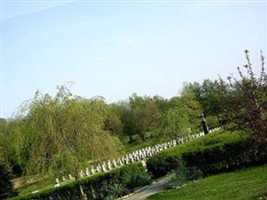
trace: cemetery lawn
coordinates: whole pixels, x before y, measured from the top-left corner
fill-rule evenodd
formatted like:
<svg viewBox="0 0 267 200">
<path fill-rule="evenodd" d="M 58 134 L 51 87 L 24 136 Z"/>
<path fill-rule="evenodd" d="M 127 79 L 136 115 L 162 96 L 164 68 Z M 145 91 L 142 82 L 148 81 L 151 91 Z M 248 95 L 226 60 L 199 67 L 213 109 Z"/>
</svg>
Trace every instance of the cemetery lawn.
<svg viewBox="0 0 267 200">
<path fill-rule="evenodd" d="M 153 195 L 147 198 L 147 200 L 174 200 L 178 199 L 189 200 L 220 200 L 224 199 L 247 200 L 253 199 L 257 200 L 267 200 L 267 165 L 263 165 L 263 166 L 251 168 L 234 172 L 208 177 L 207 178 L 195 181 L 193 184 L 189 184 L 181 189 L 166 190 L 166 191 Z"/>
</svg>

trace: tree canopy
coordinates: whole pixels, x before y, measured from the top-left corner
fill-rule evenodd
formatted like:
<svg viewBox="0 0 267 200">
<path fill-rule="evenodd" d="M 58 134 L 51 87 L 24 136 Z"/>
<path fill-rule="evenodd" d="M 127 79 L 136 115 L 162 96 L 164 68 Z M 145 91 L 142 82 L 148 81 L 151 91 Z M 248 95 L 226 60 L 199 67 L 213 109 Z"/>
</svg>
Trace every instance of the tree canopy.
<svg viewBox="0 0 267 200">
<path fill-rule="evenodd" d="M 43 95 L 38 91 L 33 100 L 27 105 L 27 109 L 22 109 L 27 111 L 26 115 L 20 122 L 16 128 L 11 130 L 10 136 L 17 138 L 12 144 L 15 146 L 18 163 L 23 167 L 26 174 L 39 174 L 48 173 L 52 175 L 69 172 L 70 173 L 78 170 L 80 164 L 89 161 L 115 157 L 119 155 L 122 147 L 121 143 L 117 137 L 104 130 L 105 123 L 108 113 L 107 106 L 102 98 L 85 99 L 77 96 L 73 96 L 67 88 L 62 86 L 58 90 L 57 96 L 53 97 L 47 94 Z"/>
</svg>

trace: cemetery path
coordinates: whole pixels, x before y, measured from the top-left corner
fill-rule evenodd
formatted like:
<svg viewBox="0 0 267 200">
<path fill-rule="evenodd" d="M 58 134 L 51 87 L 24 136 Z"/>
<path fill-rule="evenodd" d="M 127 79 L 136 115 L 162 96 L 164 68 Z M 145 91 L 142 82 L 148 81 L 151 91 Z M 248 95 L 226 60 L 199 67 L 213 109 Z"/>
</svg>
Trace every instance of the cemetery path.
<svg viewBox="0 0 267 200">
<path fill-rule="evenodd" d="M 162 191 L 164 190 L 164 185 L 168 180 L 168 178 L 166 176 L 165 178 L 160 180 L 157 182 L 153 183 L 150 185 L 144 187 L 138 190 L 132 194 L 126 197 L 121 198 L 121 200 L 145 200 L 147 197 Z"/>
</svg>

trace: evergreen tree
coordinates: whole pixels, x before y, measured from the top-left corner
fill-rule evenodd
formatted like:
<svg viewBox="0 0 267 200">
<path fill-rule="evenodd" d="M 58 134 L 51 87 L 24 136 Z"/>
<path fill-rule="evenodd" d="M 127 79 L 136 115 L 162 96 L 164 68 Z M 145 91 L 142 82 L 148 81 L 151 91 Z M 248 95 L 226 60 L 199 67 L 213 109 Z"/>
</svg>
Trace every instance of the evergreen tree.
<svg viewBox="0 0 267 200">
<path fill-rule="evenodd" d="M 17 195 L 17 192 L 14 190 L 13 185 L 11 181 L 12 176 L 10 171 L 9 169 L 4 162 L 0 161 L 0 199 L 3 199 Z"/>
</svg>

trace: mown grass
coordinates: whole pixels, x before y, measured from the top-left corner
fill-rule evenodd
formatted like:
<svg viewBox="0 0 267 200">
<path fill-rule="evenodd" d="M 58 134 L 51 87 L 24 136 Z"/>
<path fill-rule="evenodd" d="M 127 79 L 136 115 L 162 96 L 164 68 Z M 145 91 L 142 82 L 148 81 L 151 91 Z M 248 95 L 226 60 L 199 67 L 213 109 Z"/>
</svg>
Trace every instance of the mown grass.
<svg viewBox="0 0 267 200">
<path fill-rule="evenodd" d="M 230 200 L 250 200 L 254 199 L 261 200 L 267 200 L 267 165 L 263 165 L 265 166 L 256 167 L 238 171 L 214 176 L 199 180 L 194 183 L 188 185 L 181 188 L 170 190 L 165 191 L 151 196 L 146 199 L 150 200 L 176 200 L 180 199 L 187 200 L 223 200 L 221 199 Z"/>
</svg>

